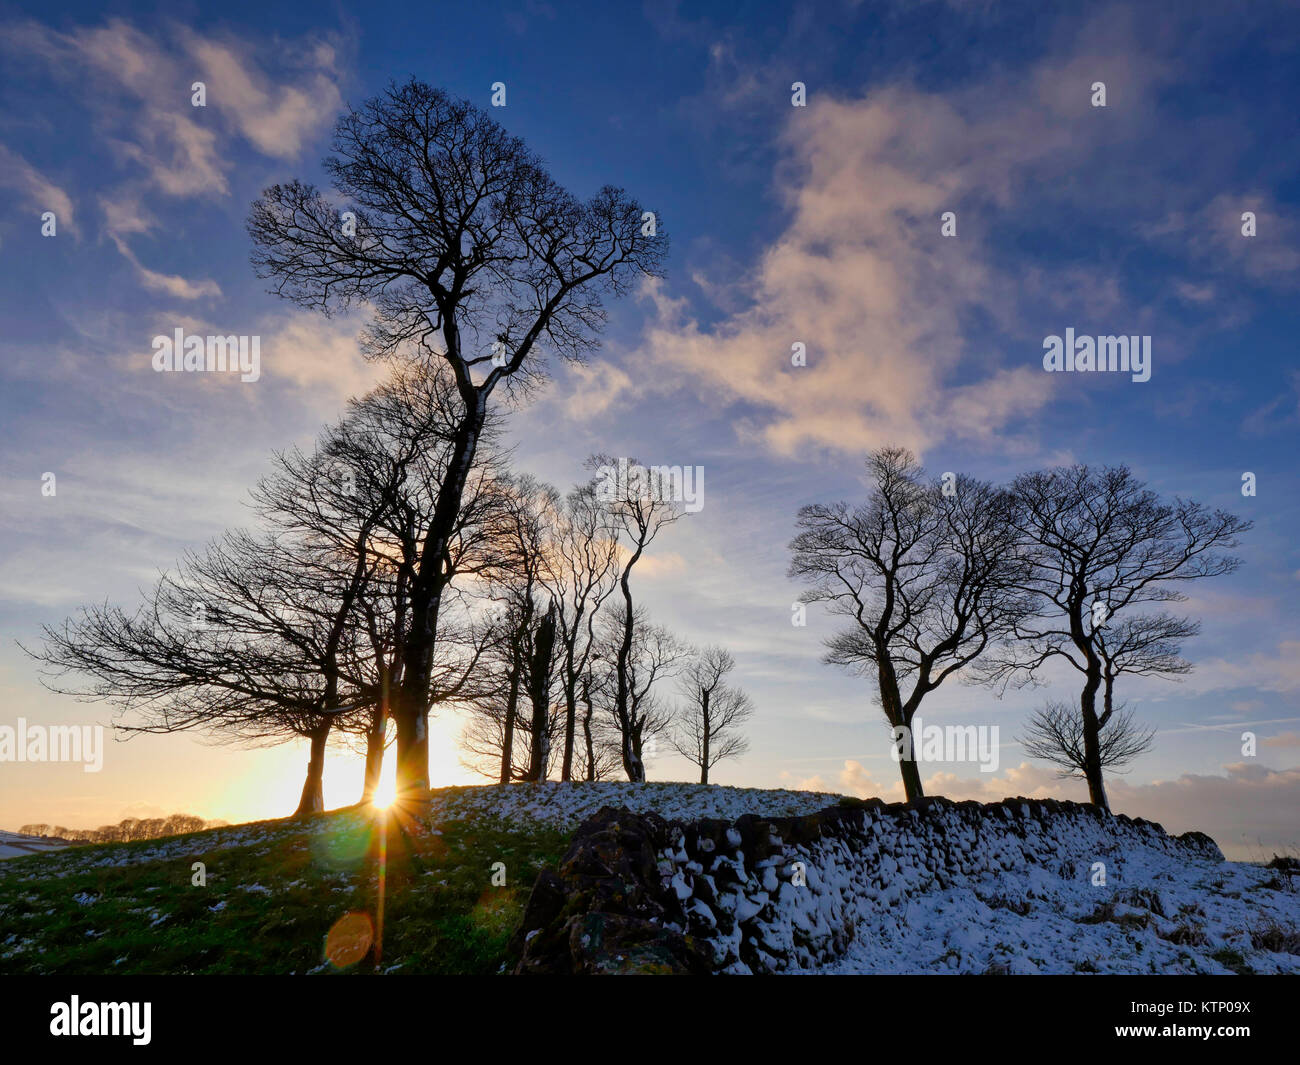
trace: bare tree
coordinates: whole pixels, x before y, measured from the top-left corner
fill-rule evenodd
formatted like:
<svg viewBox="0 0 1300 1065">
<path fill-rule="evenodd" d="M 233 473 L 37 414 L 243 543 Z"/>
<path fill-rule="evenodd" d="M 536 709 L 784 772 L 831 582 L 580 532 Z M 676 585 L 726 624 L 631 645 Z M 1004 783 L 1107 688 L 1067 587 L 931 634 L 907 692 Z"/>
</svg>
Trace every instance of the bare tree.
<svg viewBox="0 0 1300 1065">
<path fill-rule="evenodd" d="M 554 608 L 544 613 L 539 602 L 548 590 L 545 581 L 551 559 L 560 502 L 556 490 L 525 475 L 502 481 L 499 487 L 500 505 L 483 530 L 491 558 L 481 571 L 484 594 L 497 603 L 493 638 L 486 661 L 485 676 L 473 701 L 463 741 L 470 756 L 468 764 L 483 771 L 491 758 L 498 762 L 497 779 L 504 784 L 513 779 L 537 780 L 546 778 L 552 753 L 551 737 L 555 729 L 550 698 L 554 669 Z M 523 769 L 516 770 L 518 741 L 522 741 Z M 521 703 L 526 700 L 531 712 L 521 713 Z"/>
<path fill-rule="evenodd" d="M 1094 644 L 1102 665 L 1102 712 L 1099 716 L 1099 725 L 1104 727 L 1114 711 L 1114 682 L 1121 674 L 1176 677 L 1190 673 L 1193 666 L 1180 655 L 1183 641 L 1199 634 L 1199 622 L 1162 612 L 1122 617 L 1118 620 L 1098 627 Z"/>
<path fill-rule="evenodd" d="M 298 815 L 323 810 L 322 777 L 326 745 L 335 722 L 357 711 L 355 696 L 340 662 L 357 653 L 353 631 L 338 624 L 355 596 L 354 572 L 328 568 L 308 569 L 307 560 L 276 537 L 232 531 L 200 553 L 187 554 L 175 571 L 164 574 L 134 614 L 106 605 L 83 608 L 80 616 L 44 630 L 44 648 L 31 654 L 53 669 L 45 681 L 52 690 L 113 703 L 119 710 L 118 728 L 125 733 L 163 733 L 193 729 L 245 744 L 277 743 L 296 735 L 310 740 L 310 757 Z"/>
<path fill-rule="evenodd" d="M 582 779 L 589 782 L 614 778 L 622 766 L 622 742 L 618 732 L 607 727 L 595 708 L 602 691 L 602 683 L 609 679 L 605 672 L 597 672 L 603 664 L 598 650 L 590 656 L 587 672 L 582 679 L 580 721 L 582 743 L 575 761 Z"/>
<path fill-rule="evenodd" d="M 623 293 L 640 277 L 658 274 L 666 246 L 657 221 L 620 190 L 608 186 L 583 203 L 559 186 L 520 139 L 508 135 L 485 111 L 413 79 L 351 110 L 339 121 L 325 167 L 342 203 L 301 182 L 270 187 L 254 205 L 249 220 L 256 269 L 281 296 L 327 313 L 360 301 L 376 309 L 364 346 L 372 358 L 414 350 L 448 367 L 462 406 L 434 517 L 413 568 L 401 680 L 393 692 L 391 711 L 397 727 L 399 792 L 407 802 L 424 803 L 428 787 L 427 724 L 440 599 L 447 582 L 443 562 L 488 412 L 489 400 L 499 384 L 517 392 L 542 376 L 546 354 L 579 359 L 592 347 L 605 320 L 602 295 Z M 341 215 L 346 210 L 354 217 L 355 231 Z"/>
<path fill-rule="evenodd" d="M 1020 574 L 1014 552 L 1015 534 L 1010 497 L 993 485 L 964 476 L 952 478 L 947 492 L 941 483 L 929 482 L 910 451 L 889 447 L 871 454 L 866 462 L 871 491 L 866 503 L 855 508 L 844 502 L 806 505 L 799 512 L 789 574 L 813 585 L 801 598 L 806 602 L 825 602 L 833 613 L 851 618 L 853 626 L 829 639 L 826 661 L 874 678 L 883 712 L 897 740 L 910 733 L 913 718 L 925 697 L 1007 635 L 1023 611 L 1023 595 L 1015 587 Z M 900 748 L 900 770 L 909 802 L 924 795 L 912 743 Z"/>
<path fill-rule="evenodd" d="M 645 783 L 645 755 L 650 740 L 669 733 L 674 719 L 674 708 L 659 691 L 661 681 L 674 675 L 686 657 L 688 651 L 666 628 L 651 623 L 639 606 L 630 621 L 625 616 L 623 604 L 618 604 L 604 617 L 598 636 L 602 663 L 605 668 L 596 689 L 598 709 L 602 711 L 598 719 L 597 732 L 617 743 L 622 767 L 629 780 L 638 783 Z"/>
<path fill-rule="evenodd" d="M 625 553 L 617 576 L 622 602 L 614 613 L 618 620 L 617 638 L 607 628 L 606 641 L 611 671 L 607 687 L 612 701 L 611 712 L 621 738 L 623 768 L 631 782 L 645 782 L 641 745 L 646 725 L 635 705 L 634 654 L 665 642 L 668 635 L 660 630 L 639 635 L 635 626 L 643 621 L 643 614 L 635 606 L 631 590 L 631 573 L 661 530 L 679 519 L 684 511 L 680 501 L 673 498 L 671 486 L 654 477 L 633 458 L 617 459 L 600 453 L 589 458 L 587 466 L 597 471 L 594 490 L 597 499 L 606 506 L 612 535 L 617 537 Z M 642 672 L 653 678 L 654 672 L 644 668 Z M 674 649 L 674 661 L 681 650 Z"/>
<path fill-rule="evenodd" d="M 557 606 L 556 627 L 558 680 L 563 701 L 564 721 L 561 780 L 571 780 L 582 751 L 577 748 L 579 715 L 594 651 L 595 625 L 600 607 L 616 587 L 618 541 L 609 528 L 609 515 L 596 495 L 595 481 L 576 487 L 567 498 L 558 520 L 544 578 Z M 596 763 L 591 748 L 590 721 L 584 734 L 589 771 L 595 771 Z"/>
<path fill-rule="evenodd" d="M 322 810 L 325 748 L 335 734 L 367 734 L 367 793 L 377 780 L 390 678 L 401 674 L 400 648 L 409 615 L 410 566 L 437 500 L 455 421 L 449 423 L 448 389 L 424 366 L 402 368 L 374 393 L 352 403 L 348 415 L 324 431 L 313 451 L 277 454 L 273 471 L 253 490 L 253 501 L 267 532 L 232 531 L 202 552 L 188 554 L 174 572 L 165 573 L 135 615 L 107 606 L 87 608 L 79 619 L 46 631 L 46 647 L 38 656 L 60 676 L 76 672 L 88 682 L 56 689 L 116 704 L 120 728 L 129 733 L 196 729 L 219 739 L 261 745 L 299 736 L 309 740 L 310 754 L 299 814 Z M 447 580 L 485 564 L 477 530 L 495 506 L 493 452 L 489 443 L 473 472 L 442 561 Z M 432 675 L 431 700 L 455 696 L 472 675 L 481 639 L 470 626 L 450 624 Z M 457 599 L 445 596 L 448 615 Z"/>
<path fill-rule="evenodd" d="M 684 704 L 677 714 L 677 725 L 670 742 L 675 750 L 700 770 L 700 783 L 707 785 L 712 768 L 722 760 L 739 756 L 749 750 L 748 740 L 740 730 L 752 716 L 753 708 L 751 697 L 723 679 L 734 669 L 734 659 L 730 653 L 719 647 L 707 647 L 695 654 L 680 681 Z"/>
<path fill-rule="evenodd" d="M 1252 525 L 1226 512 L 1181 499 L 1166 504 L 1125 466 L 1097 468 L 1077 465 L 1027 473 L 1015 479 L 1017 552 L 1027 565 L 1024 589 L 1037 600 L 1034 613 L 1016 625 L 1016 642 L 1007 644 L 987 663 L 986 674 L 996 682 L 1030 683 L 1044 664 L 1060 658 L 1084 676 L 1079 712 L 1090 802 L 1109 810 L 1104 784 L 1101 734 L 1114 713 L 1112 684 L 1119 674 L 1179 675 L 1191 668 L 1179 655 L 1180 642 L 1197 631 L 1194 623 L 1164 612 L 1142 613 L 1143 604 L 1177 602 L 1186 598 L 1179 586 L 1189 581 L 1232 573 L 1241 560 L 1226 553 Z M 1099 691 L 1104 697 L 1100 713 L 1096 705 Z"/>
<path fill-rule="evenodd" d="M 372 674 L 357 679 L 372 704 L 366 734 L 366 762 L 363 802 L 372 798 L 379 779 L 388 735 L 390 695 L 403 678 L 415 572 L 435 514 L 459 418 L 459 400 L 446 368 L 414 362 L 399 364 L 388 380 L 364 397 L 350 402 L 347 416 L 325 434 L 314 456 L 281 458 L 283 488 L 263 503 L 267 518 L 287 526 L 345 529 L 356 525 L 356 514 L 375 514 L 367 546 L 376 570 L 359 600 L 361 619 L 373 657 Z M 496 556 L 487 529 L 498 517 L 504 504 L 503 483 L 507 477 L 494 422 L 488 417 L 441 565 L 446 587 L 439 603 L 439 642 L 434 655 L 429 698 L 430 708 L 469 695 L 489 631 L 476 620 L 473 589 L 460 587 L 492 565 Z M 325 516 L 314 515 L 323 496 L 328 504 Z"/>
<path fill-rule="evenodd" d="M 532 635 L 530 653 L 527 660 L 527 689 L 531 710 L 529 722 L 529 759 L 522 779 L 533 782 L 546 779 L 553 748 L 551 741 L 555 723 L 551 710 L 551 685 L 553 674 L 556 621 L 555 605 L 553 600 Z"/>
<path fill-rule="evenodd" d="M 1060 776 L 1086 778 L 1089 763 L 1082 716 L 1074 706 L 1062 701 L 1050 701 L 1032 714 L 1021 742 L 1028 755 L 1048 761 L 1060 769 Z M 1105 715 L 1105 720 L 1098 728 L 1098 745 L 1100 765 L 1105 769 L 1116 768 L 1126 765 L 1151 748 L 1155 734 L 1155 729 L 1139 726 L 1132 712 L 1121 705 Z"/>
</svg>

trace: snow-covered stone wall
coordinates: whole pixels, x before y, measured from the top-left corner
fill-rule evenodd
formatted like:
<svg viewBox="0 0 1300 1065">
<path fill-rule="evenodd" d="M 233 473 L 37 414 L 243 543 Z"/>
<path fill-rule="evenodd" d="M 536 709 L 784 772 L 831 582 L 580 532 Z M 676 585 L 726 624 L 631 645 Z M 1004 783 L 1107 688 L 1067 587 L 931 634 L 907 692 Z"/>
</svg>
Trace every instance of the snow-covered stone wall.
<svg viewBox="0 0 1300 1065">
<path fill-rule="evenodd" d="M 1111 898 L 1131 866 L 1184 861 L 1217 864 L 1224 860 L 1213 840 L 1196 832 L 1172 838 L 1156 823 L 1103 814 L 1089 805 L 1017 798 L 991 805 L 928 798 L 916 804 L 885 804 L 877 800 L 826 809 L 808 816 L 679 822 L 607 807 L 583 824 L 557 872 L 544 873 L 535 887 L 516 944 L 520 972 L 708 971 L 728 973 L 766 973 L 824 968 L 867 945 L 875 931 L 906 920 L 909 900 L 955 891 L 954 906 L 968 895 L 989 906 L 1023 907 L 1036 891 L 1064 881 L 1095 892 L 1096 903 Z"/>
</svg>

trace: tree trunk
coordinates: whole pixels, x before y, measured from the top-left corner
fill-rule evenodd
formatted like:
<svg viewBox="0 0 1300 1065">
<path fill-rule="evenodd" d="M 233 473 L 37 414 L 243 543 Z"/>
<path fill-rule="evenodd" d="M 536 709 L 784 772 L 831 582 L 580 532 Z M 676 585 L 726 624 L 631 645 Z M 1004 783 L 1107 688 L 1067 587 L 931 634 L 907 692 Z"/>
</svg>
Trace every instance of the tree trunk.
<svg viewBox="0 0 1300 1065">
<path fill-rule="evenodd" d="M 510 683 L 505 712 L 505 721 L 503 731 L 503 745 L 499 778 L 499 783 L 508 785 L 511 781 L 515 722 L 516 718 L 520 680 L 520 667 L 516 656 L 511 670 Z"/>
<path fill-rule="evenodd" d="M 913 802 L 924 797 L 924 793 L 918 766 L 914 758 L 900 761 L 900 770 L 905 789 L 906 801 Z M 915 746 L 911 754 L 915 755 Z"/>
<path fill-rule="evenodd" d="M 1104 786 L 1103 772 L 1101 762 L 1100 727 L 1096 713 L 1096 694 L 1101 682 L 1100 674 L 1090 670 L 1081 697 L 1081 711 L 1084 731 L 1085 777 L 1088 783 L 1090 802 L 1109 813 L 1109 807 Z"/>
<path fill-rule="evenodd" d="M 710 748 L 711 730 L 709 701 L 711 692 L 707 688 L 702 691 L 702 705 L 701 709 L 702 719 L 701 768 L 701 776 L 700 783 L 706 786 L 709 782 L 708 778 L 710 763 Z"/>
<path fill-rule="evenodd" d="M 467 411 L 456 432 L 452 452 L 421 552 L 419 571 L 412 587 L 410 623 L 401 656 L 406 668 L 391 709 L 397 728 L 397 798 L 409 813 L 426 810 L 429 802 L 428 716 L 430 705 L 439 606 L 447 578 L 443 569 L 448 544 L 456 526 L 463 495 L 473 463 L 486 411 L 486 394 L 472 388 L 470 392 L 461 391 Z"/>
<path fill-rule="evenodd" d="M 564 744 L 561 773 L 561 781 L 572 781 L 573 758 L 576 736 L 577 702 L 576 694 L 571 684 L 566 686 L 565 699 L 565 723 Z"/>
<path fill-rule="evenodd" d="M 395 705 L 393 717 L 395 725 L 397 756 L 397 785 L 396 792 L 399 803 L 405 809 L 416 811 L 429 803 L 427 708 L 421 712 L 411 712 L 410 706 L 403 703 L 400 714 Z"/>
<path fill-rule="evenodd" d="M 532 656 L 529 665 L 529 696 L 532 709 L 529 764 L 526 779 L 535 783 L 545 779 L 550 752 L 549 735 L 549 700 L 552 656 L 555 632 L 555 618 L 553 605 L 535 631 Z"/>
<path fill-rule="evenodd" d="M 623 766 L 629 782 L 644 783 L 646 778 L 642 753 L 642 726 L 639 722 L 623 731 L 623 741 L 621 746 Z"/>
<path fill-rule="evenodd" d="M 386 717 L 381 713 L 377 713 L 375 723 L 367 733 L 366 740 L 365 770 L 362 803 L 367 804 L 374 800 L 382 772 L 386 735 Z"/>
<path fill-rule="evenodd" d="M 615 679 L 615 717 L 622 735 L 621 750 L 624 769 L 630 782 L 644 782 L 644 770 L 640 755 L 640 738 L 638 725 L 632 718 L 629 665 L 634 635 L 634 621 L 633 602 L 630 590 L 630 573 L 641 554 L 643 548 L 639 545 L 625 565 L 620 578 L 620 588 L 624 601 L 625 614 L 621 638 L 616 658 Z"/>
<path fill-rule="evenodd" d="M 585 710 L 582 722 L 587 763 L 586 768 L 586 780 L 593 783 L 596 778 L 596 768 L 592 728 L 593 706 L 590 691 L 590 674 L 583 683 L 583 695 Z"/>
<path fill-rule="evenodd" d="M 293 816 L 298 817 L 321 813 L 324 809 L 323 792 L 323 775 L 326 746 L 330 730 L 330 721 L 327 717 L 324 724 L 310 735 L 310 753 L 306 779 L 303 787 L 299 804 Z"/>
<path fill-rule="evenodd" d="M 882 708 L 890 725 L 895 728 L 906 727 L 909 733 L 908 757 L 899 757 L 900 773 L 905 790 L 905 801 L 913 802 L 924 797 L 919 767 L 916 761 L 918 738 L 911 732 L 914 714 L 919 705 L 918 693 L 914 691 L 907 706 L 903 705 L 892 661 L 883 650 L 878 653 L 878 681 Z"/>
</svg>

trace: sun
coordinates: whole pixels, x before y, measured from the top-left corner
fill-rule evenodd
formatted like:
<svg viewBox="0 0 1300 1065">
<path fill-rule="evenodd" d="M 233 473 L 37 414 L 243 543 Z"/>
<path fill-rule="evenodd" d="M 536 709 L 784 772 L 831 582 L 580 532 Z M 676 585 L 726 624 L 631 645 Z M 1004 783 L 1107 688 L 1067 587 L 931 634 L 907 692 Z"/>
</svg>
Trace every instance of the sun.
<svg viewBox="0 0 1300 1065">
<path fill-rule="evenodd" d="M 396 786 L 395 775 L 383 774 L 371 799 L 371 805 L 376 809 L 386 809 L 392 805 L 396 798 Z"/>
</svg>

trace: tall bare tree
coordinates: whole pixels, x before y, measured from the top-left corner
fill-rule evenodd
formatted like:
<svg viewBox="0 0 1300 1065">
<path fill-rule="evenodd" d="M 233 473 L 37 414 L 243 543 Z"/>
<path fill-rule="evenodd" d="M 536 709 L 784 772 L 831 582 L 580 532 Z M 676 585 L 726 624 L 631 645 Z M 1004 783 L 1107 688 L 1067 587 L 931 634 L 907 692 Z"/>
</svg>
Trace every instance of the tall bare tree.
<svg viewBox="0 0 1300 1065">
<path fill-rule="evenodd" d="M 1028 566 L 1023 587 L 1036 601 L 1035 613 L 1016 626 L 1016 638 L 988 662 L 987 675 L 997 682 L 1029 682 L 1046 663 L 1062 659 L 1083 676 L 1079 710 L 1085 774 L 1092 803 L 1109 810 L 1104 784 L 1103 731 L 1114 712 L 1112 683 L 1119 674 L 1178 675 L 1191 668 L 1179 656 L 1180 641 L 1196 633 L 1195 624 L 1165 612 L 1143 613 L 1144 604 L 1178 602 L 1187 598 L 1180 588 L 1189 581 L 1232 573 L 1241 560 L 1227 553 L 1252 525 L 1226 512 L 1179 498 L 1166 504 L 1125 466 L 1099 467 L 1076 465 L 1023 474 L 1012 485 L 1016 500 L 1017 552 Z M 1104 707 L 1098 712 L 1097 693 L 1103 693 Z"/>
<path fill-rule="evenodd" d="M 418 364 L 400 369 L 387 383 L 351 405 L 347 416 L 323 432 L 314 449 L 277 454 L 272 471 L 252 492 L 265 532 L 233 531 L 202 552 L 188 554 L 173 572 L 166 572 L 135 614 L 107 606 L 87 608 L 80 618 L 48 631 L 41 657 L 59 675 L 78 673 L 84 682 L 67 690 L 118 705 L 122 730 L 160 732 L 192 729 L 243 743 L 269 743 L 300 735 L 309 740 L 310 754 L 299 814 L 322 810 L 324 757 L 332 735 L 367 734 L 367 792 L 372 794 L 382 748 L 389 677 L 400 674 L 411 565 L 436 504 L 454 427 L 447 386 L 428 368 Z M 448 580 L 486 564 L 478 530 L 496 506 L 494 452 L 488 445 L 474 469 L 443 560 Z M 454 697 L 472 676 L 481 637 L 464 621 L 449 626 L 434 668 L 431 698 Z M 445 613 L 456 618 L 453 596 L 444 596 Z"/>
<path fill-rule="evenodd" d="M 371 699 L 363 802 L 374 796 L 387 739 L 391 693 L 403 678 L 415 570 L 437 509 L 459 417 L 459 399 L 449 373 L 441 366 L 418 362 L 399 363 L 388 379 L 367 395 L 350 402 L 347 416 L 325 433 L 314 456 L 281 456 L 277 491 L 262 501 L 265 516 L 285 527 L 345 530 L 355 526 L 358 514 L 375 514 L 367 546 L 377 570 L 360 599 L 361 620 L 373 655 L 373 674 L 358 681 Z M 439 608 L 439 644 L 434 655 L 429 701 L 431 707 L 468 696 L 489 632 L 477 619 L 471 582 L 495 562 L 489 530 L 504 506 L 507 475 L 493 420 L 488 418 L 443 558 L 444 591 Z"/>
<path fill-rule="evenodd" d="M 676 715 L 676 726 L 670 742 L 675 750 L 700 770 L 700 783 L 708 785 L 711 770 L 722 760 L 739 756 L 749 749 L 749 741 L 741 730 L 752 716 L 754 704 L 748 695 L 724 679 L 735 667 L 733 656 L 721 647 L 706 647 L 693 656 L 680 681 L 683 705 Z"/>
<path fill-rule="evenodd" d="M 498 761 L 497 779 L 504 784 L 513 779 L 539 780 L 547 775 L 552 748 L 551 684 L 554 674 L 554 619 L 543 609 L 561 499 L 555 489 L 527 475 L 504 479 L 499 486 L 500 502 L 493 519 L 484 528 L 491 561 L 480 571 L 485 595 L 496 603 L 493 638 L 485 662 L 485 675 L 470 706 L 470 716 L 463 738 L 471 766 L 485 770 L 490 759 Z M 531 712 L 522 712 L 526 701 Z M 522 746 L 522 759 L 516 748 Z"/>
<path fill-rule="evenodd" d="M 326 165 L 337 199 L 299 181 L 267 188 L 248 218 L 255 266 L 281 296 L 327 313 L 360 301 L 376 310 L 364 346 L 373 358 L 416 350 L 452 373 L 462 407 L 435 514 L 412 573 L 409 623 L 391 710 L 397 730 L 399 792 L 406 803 L 424 803 L 428 786 L 427 724 L 440 599 L 447 583 L 444 560 L 493 394 L 501 384 L 516 392 L 540 378 L 547 354 L 578 360 L 594 345 L 605 320 L 602 296 L 623 293 L 640 277 L 659 274 L 666 246 L 659 220 L 618 189 L 608 185 L 584 203 L 561 188 L 520 140 L 507 134 L 484 110 L 413 79 L 353 108 L 339 121 Z"/>
<path fill-rule="evenodd" d="M 802 600 L 826 603 L 832 613 L 850 618 L 853 626 L 829 639 L 826 661 L 874 678 L 882 710 L 898 741 L 910 736 L 912 721 L 924 698 L 1008 635 L 1025 608 L 1023 595 L 1016 587 L 1021 574 L 1015 555 L 1016 530 L 1011 520 L 1013 500 L 996 486 L 962 475 L 941 482 L 928 480 L 914 456 L 903 448 L 887 448 L 872 453 L 867 460 L 869 495 L 865 503 L 852 508 L 847 502 L 804 505 L 797 516 L 798 532 L 791 544 L 791 576 L 812 584 Z M 900 768 L 908 801 L 924 796 L 913 742 L 900 747 Z"/>
<path fill-rule="evenodd" d="M 597 742 L 616 743 L 623 770 L 630 782 L 644 783 L 646 779 L 646 753 L 651 741 L 669 733 L 674 719 L 674 707 L 661 691 L 663 681 L 674 676 L 685 660 L 689 650 L 665 628 L 649 621 L 643 608 L 637 607 L 630 624 L 626 617 L 624 604 L 616 602 L 609 610 L 599 628 L 600 664 L 604 666 L 594 693 L 599 713 L 597 724 Z"/>
<path fill-rule="evenodd" d="M 669 484 L 654 477 L 634 459 L 598 454 L 588 459 L 587 466 L 597 472 L 594 484 L 595 497 L 606 506 L 611 534 L 618 538 L 623 553 L 618 572 L 618 589 L 623 601 L 613 610 L 617 626 L 617 639 L 610 628 L 606 631 L 611 712 L 621 738 L 621 754 L 624 770 L 631 782 L 645 782 L 641 746 L 649 720 L 638 711 L 634 659 L 638 651 L 648 654 L 653 662 L 661 649 L 673 663 L 682 656 L 680 648 L 673 648 L 670 655 L 668 633 L 658 629 L 639 634 L 636 627 L 644 622 L 644 614 L 634 603 L 631 588 L 632 571 L 661 531 L 684 514 L 682 501 L 674 498 Z M 642 662 L 642 676 L 652 681 L 662 670 Z"/>
</svg>

